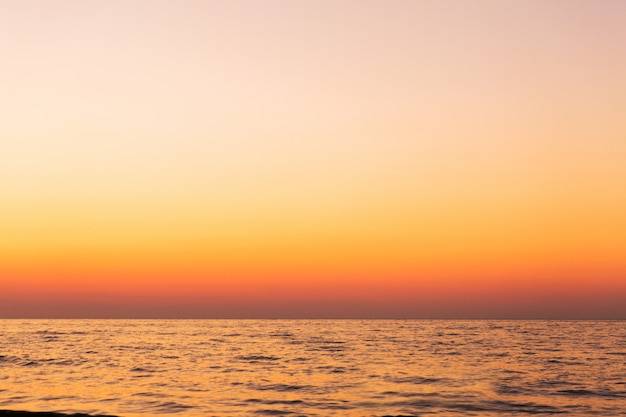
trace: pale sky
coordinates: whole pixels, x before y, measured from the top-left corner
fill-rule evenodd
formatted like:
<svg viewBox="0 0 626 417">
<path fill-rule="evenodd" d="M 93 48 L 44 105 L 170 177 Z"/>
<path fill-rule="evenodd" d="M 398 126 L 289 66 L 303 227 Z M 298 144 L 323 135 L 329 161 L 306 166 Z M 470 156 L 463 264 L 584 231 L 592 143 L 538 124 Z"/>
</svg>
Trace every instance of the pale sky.
<svg viewBox="0 0 626 417">
<path fill-rule="evenodd" d="M 158 294 L 172 290 L 183 304 L 190 293 L 242 303 L 242 285 L 251 301 L 240 316 L 263 316 L 261 305 L 278 305 L 276 315 L 323 316 L 325 305 L 340 316 L 365 315 L 370 304 L 377 315 L 402 302 L 402 316 L 558 315 L 626 317 L 626 298 L 603 298 L 626 288 L 626 75 L 626 1 L 16 1 L 0 0 L 0 231 L 0 283 L 9 288 L 1 316 L 13 316 L 29 291 L 37 297 L 23 315 L 63 315 L 52 308 L 57 292 L 88 298 L 106 310 L 103 293 L 119 288 L 111 298 L 143 300 L 144 306 L 126 314 L 139 316 L 142 308 L 171 315 Z M 570 283 L 579 302 L 576 307 L 556 298 L 562 283 Z M 281 302 L 297 303 L 312 294 L 314 300 L 303 310 L 280 310 Z M 431 294 L 442 300 L 430 310 L 410 310 Z M 201 299 L 190 302 L 195 315 L 212 315 Z M 510 311 L 503 301 L 519 290 L 525 297 Z M 545 303 L 533 310 L 533 292 L 544 293 Z M 460 308 L 454 292 L 470 294 Z M 324 297 L 329 293 L 342 294 L 337 302 Z"/>
</svg>

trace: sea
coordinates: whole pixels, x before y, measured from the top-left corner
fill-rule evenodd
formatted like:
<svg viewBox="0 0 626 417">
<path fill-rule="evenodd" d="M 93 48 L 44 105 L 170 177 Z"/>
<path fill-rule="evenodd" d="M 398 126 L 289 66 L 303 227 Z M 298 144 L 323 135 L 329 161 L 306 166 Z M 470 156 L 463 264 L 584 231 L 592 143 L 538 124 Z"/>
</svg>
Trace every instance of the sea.
<svg viewBox="0 0 626 417">
<path fill-rule="evenodd" d="M 185 416 L 517 416 L 562 414 L 569 416 L 626 416 L 626 321 L 345 320 L 12 320 L 0 320 L 0 409 L 115 415 L 130 417 L 170 415 Z"/>
</svg>

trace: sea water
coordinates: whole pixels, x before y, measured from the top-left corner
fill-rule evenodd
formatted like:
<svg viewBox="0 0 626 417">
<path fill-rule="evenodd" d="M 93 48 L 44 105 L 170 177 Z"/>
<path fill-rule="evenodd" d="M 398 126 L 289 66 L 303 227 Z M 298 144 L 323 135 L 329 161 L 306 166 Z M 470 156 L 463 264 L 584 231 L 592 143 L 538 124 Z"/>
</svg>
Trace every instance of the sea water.
<svg viewBox="0 0 626 417">
<path fill-rule="evenodd" d="M 569 416 L 626 416 L 626 321 L 614 321 L 303 320 L 0 320 L 0 409 L 110 414 L 129 417 L 174 414 L 181 416 L 277 415 L 294 416 L 511 416 L 564 413 Z"/>
</svg>

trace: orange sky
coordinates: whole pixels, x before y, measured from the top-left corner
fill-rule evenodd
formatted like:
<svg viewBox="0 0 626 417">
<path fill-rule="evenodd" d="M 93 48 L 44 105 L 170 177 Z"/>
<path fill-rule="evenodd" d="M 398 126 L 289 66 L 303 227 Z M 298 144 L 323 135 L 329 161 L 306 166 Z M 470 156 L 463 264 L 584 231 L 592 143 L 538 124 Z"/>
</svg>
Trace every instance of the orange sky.
<svg viewBox="0 0 626 417">
<path fill-rule="evenodd" d="M 473 2 L 355 1 L 60 1 L 0 2 L 0 84 L 0 317 L 377 317 L 626 318 L 626 26 L 626 3 L 619 1 L 477 1 Z"/>
</svg>

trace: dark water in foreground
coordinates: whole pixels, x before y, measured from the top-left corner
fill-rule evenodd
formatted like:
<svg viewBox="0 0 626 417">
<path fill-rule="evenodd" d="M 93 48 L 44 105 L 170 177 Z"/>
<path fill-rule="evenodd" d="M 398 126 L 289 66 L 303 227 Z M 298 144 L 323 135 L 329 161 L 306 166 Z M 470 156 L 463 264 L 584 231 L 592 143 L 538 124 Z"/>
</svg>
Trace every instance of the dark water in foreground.
<svg viewBox="0 0 626 417">
<path fill-rule="evenodd" d="M 626 321 L 485 321 L 271 320 L 0 320 L 0 409 L 74 412 L 128 416 L 145 416 L 175 413 L 181 416 L 267 415 L 304 416 L 509 416 L 563 414 L 570 416 L 626 416 Z"/>
</svg>

